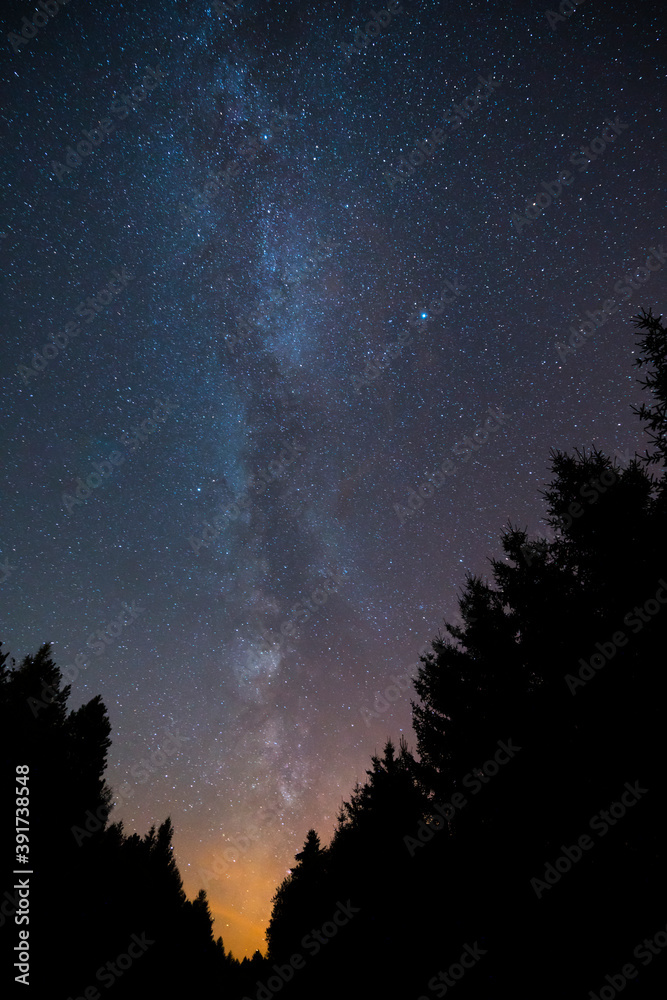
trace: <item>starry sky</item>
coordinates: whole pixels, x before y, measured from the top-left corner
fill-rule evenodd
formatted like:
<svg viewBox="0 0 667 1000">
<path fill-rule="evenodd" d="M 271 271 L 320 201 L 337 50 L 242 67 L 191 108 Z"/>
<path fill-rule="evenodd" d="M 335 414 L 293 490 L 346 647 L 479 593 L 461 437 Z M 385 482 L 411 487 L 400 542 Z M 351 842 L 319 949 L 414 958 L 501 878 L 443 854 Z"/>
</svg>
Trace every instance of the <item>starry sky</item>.
<svg viewBox="0 0 667 1000">
<path fill-rule="evenodd" d="M 659 314 L 665 295 L 665 81 L 661 4 L 586 1 L 551 17 L 540 3 L 405 1 L 374 24 L 366 2 L 106 3 L 72 0 L 21 38 L 25 3 L 5 16 L 2 59 L 3 206 L 0 229 L 3 330 L 1 351 L 0 636 L 17 660 L 50 640 L 58 666 L 70 668 L 72 708 L 100 693 L 109 711 L 113 740 L 107 777 L 118 795 L 112 818 L 141 833 L 171 814 L 177 859 L 189 897 L 206 887 L 218 933 L 238 958 L 263 948 L 272 895 L 312 825 L 328 843 L 340 806 L 388 736 L 411 735 L 410 695 L 391 680 L 415 674 L 420 653 L 456 610 L 466 573 L 486 574 L 508 522 L 543 533 L 541 490 L 549 479 L 549 449 L 599 446 L 622 462 L 644 447 L 630 404 L 640 401 L 631 318 L 645 305 Z"/>
</svg>

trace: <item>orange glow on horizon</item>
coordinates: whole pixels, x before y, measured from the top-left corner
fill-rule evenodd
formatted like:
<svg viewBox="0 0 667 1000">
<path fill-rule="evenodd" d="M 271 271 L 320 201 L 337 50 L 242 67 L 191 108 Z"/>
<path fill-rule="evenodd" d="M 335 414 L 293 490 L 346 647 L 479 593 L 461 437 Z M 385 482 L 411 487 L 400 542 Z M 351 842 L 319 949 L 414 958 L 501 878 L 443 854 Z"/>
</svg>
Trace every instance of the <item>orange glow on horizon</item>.
<svg viewBox="0 0 667 1000">
<path fill-rule="evenodd" d="M 257 923 L 250 918 L 234 910 L 211 904 L 210 908 L 214 921 L 213 932 L 215 940 L 221 935 L 227 953 L 232 952 L 235 958 L 241 960 L 245 957 L 251 958 L 258 949 L 262 954 L 266 953 L 265 925 Z"/>
<path fill-rule="evenodd" d="M 194 898 L 201 888 L 206 889 L 211 914 L 214 919 L 213 928 L 214 940 L 221 936 L 226 953 L 232 952 L 233 956 L 240 961 L 245 957 L 251 958 L 258 949 L 264 955 L 267 949 L 266 932 L 272 909 L 272 899 L 278 885 L 286 873 L 279 870 L 275 858 L 264 856 L 259 851 L 252 858 L 246 853 L 242 864 L 234 864 L 228 874 L 223 874 L 214 879 L 210 877 L 208 886 L 196 867 L 183 876 L 184 886 L 188 898 Z M 202 867 L 211 870 L 205 862 Z"/>
</svg>

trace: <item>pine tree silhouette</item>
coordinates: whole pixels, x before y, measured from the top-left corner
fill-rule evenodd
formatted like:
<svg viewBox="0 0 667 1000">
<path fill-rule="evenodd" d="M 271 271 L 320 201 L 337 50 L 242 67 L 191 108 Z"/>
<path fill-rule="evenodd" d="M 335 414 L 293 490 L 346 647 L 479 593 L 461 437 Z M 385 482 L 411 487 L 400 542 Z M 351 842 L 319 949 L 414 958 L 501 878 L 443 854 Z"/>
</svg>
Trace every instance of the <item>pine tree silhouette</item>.
<svg viewBox="0 0 667 1000">
<path fill-rule="evenodd" d="M 456 998 L 507 995 L 515 997 L 586 995 L 631 956 L 637 943 L 663 929 L 667 876 L 663 830 L 665 794 L 664 652 L 667 635 L 667 473 L 667 331 L 651 313 L 642 312 L 635 323 L 643 332 L 637 366 L 647 370 L 642 384 L 654 400 L 634 409 L 648 438 L 647 450 L 623 469 L 599 449 L 551 452 L 552 481 L 542 494 L 550 537 L 534 538 L 510 523 L 501 540 L 502 557 L 490 559 L 489 579 L 468 575 L 459 602 L 460 626 L 446 622 L 420 663 L 412 708 L 418 755 L 389 739 L 341 808 L 329 847 L 310 828 L 294 867 L 278 888 L 267 933 L 268 953 L 237 962 L 214 937 L 207 893 L 187 901 L 174 853 L 171 818 L 141 836 L 107 820 L 114 796 L 104 777 L 111 742 L 108 715 L 100 696 L 68 713 L 69 690 L 47 644 L 17 665 L 0 647 L 0 780 L 4 789 L 14 787 L 17 765 L 29 766 L 31 909 L 31 982 L 36 996 L 79 996 L 98 983 L 97 972 L 126 950 L 134 933 L 148 942 L 144 953 L 111 982 L 117 999 L 194 994 L 254 998 L 315 930 L 337 928 L 280 990 L 281 1000 L 422 996 L 440 989 L 437 973 L 457 962 L 466 944 L 481 947 L 483 956 L 456 984 Z M 0 924 L 6 967 L 11 967 L 18 899 L 8 882 Z M 658 957 L 635 982 L 637 996 L 657 997 L 662 970 Z M 0 835 L 2 857 L 17 858 L 14 831 L 6 826 Z M 338 907 L 352 903 L 358 912 L 340 928 L 331 921 Z M 636 803 L 620 806 L 622 793 L 637 788 Z M 592 848 L 576 850 L 582 834 L 588 835 Z M 589 822 L 606 816 L 604 835 Z"/>
<path fill-rule="evenodd" d="M 241 989 L 240 965 L 225 953 L 221 937 L 214 943 L 208 902 L 202 890 L 192 903 L 186 899 L 172 847 L 173 827 L 169 817 L 142 838 L 137 834 L 126 836 L 121 823 L 107 823 L 114 796 L 104 777 L 110 745 L 110 726 L 105 707 L 99 695 L 68 714 L 69 685 L 62 685 L 62 674 L 52 658 L 49 644 L 42 645 L 35 656 L 26 656 L 18 667 L 0 648 L 0 765 L 3 788 L 14 788 L 17 765 L 29 767 L 30 866 L 31 905 L 29 926 L 31 955 L 30 984 L 36 996 L 79 996 L 89 987 L 114 988 L 114 997 L 126 1000 L 179 992 Z M 17 940 L 13 918 L 19 903 L 12 890 L 13 876 L 2 897 L 11 908 L 0 916 L 0 934 L 9 969 L 15 959 L 9 957 Z M 135 935 L 147 945 L 128 969 L 114 964 L 118 955 L 126 955 Z M 3 858 L 18 855 L 8 823 L 1 833 Z"/>
<path fill-rule="evenodd" d="M 457 962 L 466 944 L 477 943 L 485 955 L 456 987 L 458 998 L 506 994 L 515 997 L 582 995 L 601 983 L 642 938 L 664 926 L 665 848 L 661 834 L 665 795 L 662 678 L 667 627 L 667 560 L 665 446 L 666 437 L 667 331 L 648 312 L 636 323 L 645 331 L 638 366 L 650 366 L 644 385 L 657 400 L 635 411 L 649 434 L 653 450 L 622 468 L 597 448 L 552 453 L 552 482 L 543 493 L 550 538 L 532 538 L 510 523 L 501 540 L 502 556 L 490 560 L 490 579 L 468 575 L 459 603 L 461 625 L 447 623 L 421 660 L 412 708 L 418 760 L 403 747 L 398 759 L 391 740 L 344 804 L 326 858 L 325 892 L 330 909 L 338 898 L 354 897 L 362 912 L 283 992 L 287 998 L 433 995 L 443 981 L 433 974 Z M 620 798 L 628 786 L 644 789 L 633 808 L 617 805 L 603 837 L 589 823 Z M 278 893 L 274 913 L 283 927 L 298 926 L 299 894 Z M 593 847 L 572 864 L 562 854 L 587 833 Z M 658 962 L 642 975 L 643 996 L 656 996 Z M 565 861 L 551 884 L 543 882 L 548 862 Z M 417 846 L 401 855 L 396 849 L 402 840 Z M 662 464 L 659 476 L 648 467 Z"/>
<path fill-rule="evenodd" d="M 298 944 L 303 936 L 317 919 L 325 893 L 325 882 L 327 866 L 327 851 L 321 849 L 319 837 L 314 829 L 310 829 L 307 834 L 303 849 L 294 856 L 297 864 L 283 881 L 273 898 L 273 911 L 266 935 L 268 949 L 267 956 L 270 961 L 287 958 L 298 949 Z"/>
</svg>

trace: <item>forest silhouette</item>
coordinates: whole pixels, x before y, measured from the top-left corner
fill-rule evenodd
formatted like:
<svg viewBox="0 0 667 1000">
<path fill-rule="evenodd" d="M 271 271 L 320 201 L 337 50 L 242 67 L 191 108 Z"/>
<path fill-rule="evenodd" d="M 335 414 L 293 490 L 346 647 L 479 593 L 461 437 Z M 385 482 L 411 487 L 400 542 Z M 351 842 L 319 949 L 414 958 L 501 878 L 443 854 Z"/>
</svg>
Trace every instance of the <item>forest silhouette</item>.
<svg viewBox="0 0 667 1000">
<path fill-rule="evenodd" d="M 18 664 L 0 652 L 0 762 L 5 802 L 20 763 L 30 768 L 31 989 L 38 998 L 95 997 L 90 988 L 117 998 L 207 996 L 246 1000 L 383 997 L 422 1000 L 454 992 L 456 998 L 610 997 L 630 986 L 628 996 L 656 997 L 667 978 L 667 957 L 654 945 L 648 961 L 634 949 L 667 926 L 664 819 L 665 765 L 664 676 L 667 626 L 667 330 L 649 310 L 634 318 L 646 402 L 633 409 L 648 446 L 624 467 L 600 451 L 551 452 L 552 481 L 542 495 L 550 538 L 533 538 L 510 522 L 487 579 L 468 574 L 459 601 L 460 626 L 446 622 L 420 661 L 412 703 L 415 750 L 389 740 L 342 806 L 328 847 L 311 828 L 289 874 L 275 892 L 265 954 L 238 962 L 214 936 L 206 892 L 188 901 L 173 854 L 170 818 L 141 837 L 108 820 L 114 796 L 104 777 L 111 740 L 108 716 L 100 696 L 68 712 L 69 690 L 47 644 Z M 1 937 L 3 970 L 13 969 L 18 901 L 8 867 L 17 852 L 8 813 L 2 832 Z M 124 972 L 114 962 L 120 954 L 132 958 Z M 630 962 L 637 973 L 626 980 L 619 971 Z M 110 962 L 119 973 L 96 974 Z"/>
</svg>

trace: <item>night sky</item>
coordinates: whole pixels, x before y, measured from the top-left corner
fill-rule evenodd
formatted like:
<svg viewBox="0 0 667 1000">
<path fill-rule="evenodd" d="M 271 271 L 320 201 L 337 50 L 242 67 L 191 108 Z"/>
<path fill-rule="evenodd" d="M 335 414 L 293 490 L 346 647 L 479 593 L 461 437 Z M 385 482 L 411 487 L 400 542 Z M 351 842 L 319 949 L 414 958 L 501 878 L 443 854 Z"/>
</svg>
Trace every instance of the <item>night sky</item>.
<svg viewBox="0 0 667 1000">
<path fill-rule="evenodd" d="M 70 0 L 28 39 L 16 40 L 30 6 L 19 2 L 5 20 L 1 65 L 4 208 L 0 219 L 3 299 L 1 407 L 0 637 L 17 660 L 49 640 L 59 667 L 70 667 L 72 709 L 100 693 L 110 715 L 113 742 L 107 777 L 120 801 L 111 818 L 142 834 L 171 814 L 177 860 L 189 897 L 207 887 L 217 934 L 237 957 L 263 949 L 272 896 L 312 825 L 328 844 L 340 805 L 388 737 L 411 736 L 410 690 L 397 691 L 390 678 L 416 673 L 419 654 L 447 620 L 457 622 L 457 600 L 467 572 L 486 574 L 508 521 L 540 533 L 550 448 L 599 447 L 624 462 L 644 446 L 630 404 L 640 402 L 632 315 L 665 302 L 665 73 L 661 5 L 584 2 L 557 18 L 538 2 L 452 4 L 407 0 L 376 28 L 366 3 L 216 3 L 105 3 Z M 348 48 L 370 22 L 365 49 Z"/>
</svg>

